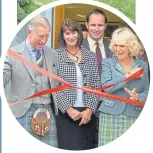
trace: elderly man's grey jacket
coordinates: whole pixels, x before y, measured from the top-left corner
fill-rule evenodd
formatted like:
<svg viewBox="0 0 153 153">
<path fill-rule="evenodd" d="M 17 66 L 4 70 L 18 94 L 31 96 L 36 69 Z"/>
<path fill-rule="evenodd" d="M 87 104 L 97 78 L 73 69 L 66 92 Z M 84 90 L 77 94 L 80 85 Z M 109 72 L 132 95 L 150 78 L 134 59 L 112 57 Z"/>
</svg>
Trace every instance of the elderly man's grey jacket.
<svg viewBox="0 0 153 153">
<path fill-rule="evenodd" d="M 8 55 L 7 56 L 4 65 L 3 75 L 3 79 L 4 87 L 10 82 L 10 88 L 9 92 L 6 92 L 6 98 L 9 103 L 17 102 L 21 102 L 19 103 L 10 107 L 12 111 L 16 118 L 22 117 L 28 110 L 30 107 L 32 103 L 32 99 L 27 100 L 23 100 L 26 98 L 34 94 L 35 93 L 35 89 L 34 85 L 35 83 L 34 70 L 28 66 L 16 59 Z M 47 68 L 48 71 L 53 73 L 56 74 L 56 52 L 48 47 L 44 47 L 43 50 Z M 30 57 L 29 52 L 27 49 L 25 41 L 22 42 L 22 43 L 12 48 L 12 50 L 19 54 L 22 57 L 28 61 L 30 61 Z M 53 108 L 56 116 L 58 114 L 58 110 L 56 102 L 56 98 L 54 94 L 51 95 L 53 95 L 53 101 L 52 99 Z M 50 78 L 49 77 L 49 82 L 52 89 L 56 86 L 56 81 Z"/>
</svg>

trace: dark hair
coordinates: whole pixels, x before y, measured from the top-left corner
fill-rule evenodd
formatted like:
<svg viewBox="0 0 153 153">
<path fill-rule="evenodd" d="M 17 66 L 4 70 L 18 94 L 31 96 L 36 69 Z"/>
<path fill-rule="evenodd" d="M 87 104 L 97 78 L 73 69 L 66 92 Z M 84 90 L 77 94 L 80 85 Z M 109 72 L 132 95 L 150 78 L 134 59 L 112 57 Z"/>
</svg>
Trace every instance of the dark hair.
<svg viewBox="0 0 153 153">
<path fill-rule="evenodd" d="M 107 22 L 107 18 L 106 14 L 101 10 L 99 9 L 95 9 L 93 10 L 88 14 L 86 18 L 86 22 L 89 23 L 90 16 L 93 14 L 100 14 L 104 17 L 105 21 L 105 25 Z"/>
<path fill-rule="evenodd" d="M 59 47 L 65 47 L 66 45 L 65 41 L 63 37 L 63 32 L 68 29 L 68 30 L 73 31 L 77 31 L 78 33 L 78 39 L 77 46 L 81 46 L 82 45 L 83 37 L 81 25 L 76 21 L 78 20 L 72 19 L 65 19 L 62 24 L 60 28 L 58 39 Z"/>
</svg>

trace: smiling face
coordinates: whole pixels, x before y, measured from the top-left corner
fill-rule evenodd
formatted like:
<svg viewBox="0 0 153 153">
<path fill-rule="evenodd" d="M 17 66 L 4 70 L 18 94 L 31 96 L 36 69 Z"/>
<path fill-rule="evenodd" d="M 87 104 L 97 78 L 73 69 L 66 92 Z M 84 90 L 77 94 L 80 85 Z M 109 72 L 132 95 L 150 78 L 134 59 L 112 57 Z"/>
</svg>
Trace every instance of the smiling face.
<svg viewBox="0 0 153 153">
<path fill-rule="evenodd" d="M 78 43 L 78 36 L 79 38 L 78 33 L 77 31 L 72 31 L 68 29 L 65 29 L 63 33 L 63 38 L 65 41 L 67 47 L 76 47 Z"/>
<path fill-rule="evenodd" d="M 46 43 L 47 43 L 50 32 L 50 28 L 49 25 L 44 26 L 46 27 L 40 26 L 38 26 L 32 30 L 28 30 L 28 39 L 30 43 L 35 49 L 39 50 L 43 48 Z"/>
<path fill-rule="evenodd" d="M 89 35 L 93 40 L 98 41 L 103 37 L 105 29 L 106 29 L 105 19 L 103 15 L 99 14 L 95 13 L 97 14 L 91 14 L 90 19 L 89 17 L 89 22 L 87 23 L 86 24 L 88 31 Z"/>
</svg>

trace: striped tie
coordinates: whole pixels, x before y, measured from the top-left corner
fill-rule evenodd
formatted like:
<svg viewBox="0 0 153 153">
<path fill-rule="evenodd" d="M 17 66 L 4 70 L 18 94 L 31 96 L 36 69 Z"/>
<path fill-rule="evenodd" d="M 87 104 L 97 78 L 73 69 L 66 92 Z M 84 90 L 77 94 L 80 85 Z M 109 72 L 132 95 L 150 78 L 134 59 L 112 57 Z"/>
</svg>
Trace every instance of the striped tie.
<svg viewBox="0 0 153 153">
<path fill-rule="evenodd" d="M 40 52 L 40 51 L 37 50 L 36 53 L 36 62 L 39 67 L 43 68 L 43 61 L 42 56 Z"/>
<path fill-rule="evenodd" d="M 98 41 L 97 43 L 96 41 L 96 55 L 98 63 L 98 70 L 101 77 L 102 65 L 102 56 L 101 51 L 99 45 Z"/>
</svg>

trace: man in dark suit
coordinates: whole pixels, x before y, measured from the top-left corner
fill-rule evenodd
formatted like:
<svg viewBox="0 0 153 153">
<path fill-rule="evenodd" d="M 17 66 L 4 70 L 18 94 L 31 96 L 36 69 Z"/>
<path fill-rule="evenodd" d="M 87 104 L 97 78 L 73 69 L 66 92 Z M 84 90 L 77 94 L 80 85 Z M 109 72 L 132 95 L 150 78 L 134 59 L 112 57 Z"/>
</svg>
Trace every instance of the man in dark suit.
<svg viewBox="0 0 153 153">
<path fill-rule="evenodd" d="M 102 66 L 102 59 L 105 58 L 110 58 L 112 57 L 112 53 L 109 48 L 109 40 L 104 38 L 104 34 L 106 27 L 107 21 L 107 17 L 105 13 L 102 10 L 98 9 L 94 9 L 94 10 L 90 12 L 87 16 L 86 21 L 86 26 L 88 30 L 88 35 L 83 41 L 83 45 L 86 49 L 90 50 L 96 54 L 98 62 L 98 68 L 100 76 L 101 76 Z M 97 133 L 96 142 L 95 142 L 98 146 L 98 133 L 99 119 L 97 118 Z M 98 111 L 96 114 L 97 117 L 99 116 Z M 100 101 L 98 106 L 99 107 L 101 102 Z"/>
<path fill-rule="evenodd" d="M 83 46 L 89 50 L 90 50 L 96 53 L 96 48 L 98 43 L 100 49 L 102 58 L 110 58 L 112 57 L 112 53 L 109 48 L 109 40 L 104 38 L 104 33 L 106 28 L 107 22 L 107 17 L 105 13 L 101 10 L 97 9 L 95 9 L 87 15 L 86 22 L 86 26 L 88 30 L 88 35 L 85 40 L 84 38 L 83 45 Z"/>
</svg>

